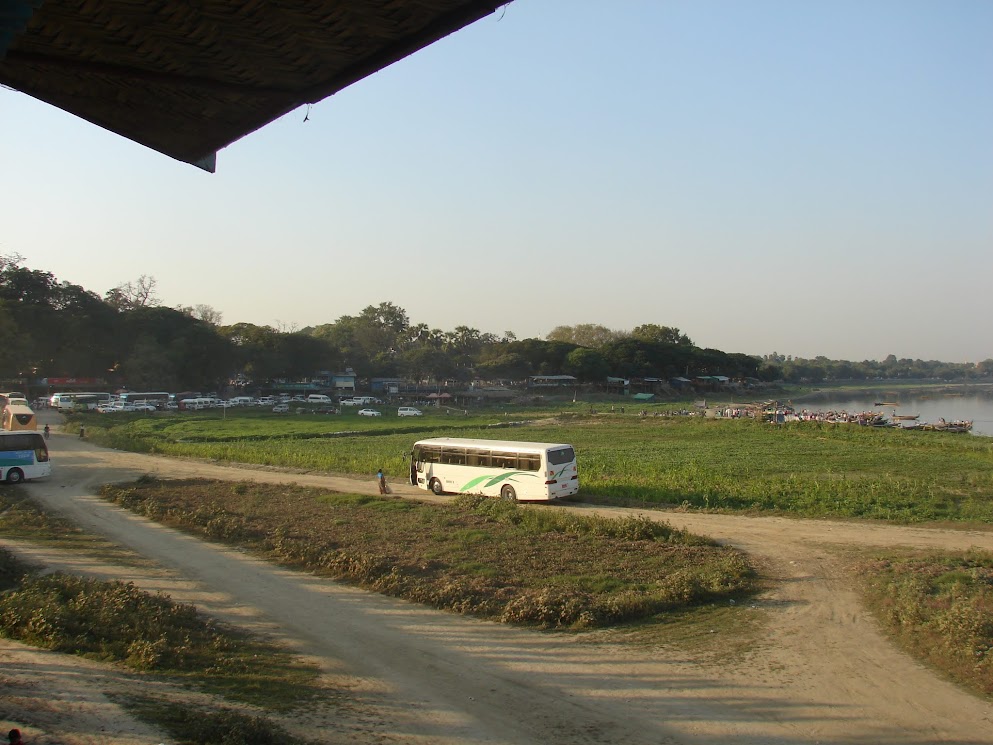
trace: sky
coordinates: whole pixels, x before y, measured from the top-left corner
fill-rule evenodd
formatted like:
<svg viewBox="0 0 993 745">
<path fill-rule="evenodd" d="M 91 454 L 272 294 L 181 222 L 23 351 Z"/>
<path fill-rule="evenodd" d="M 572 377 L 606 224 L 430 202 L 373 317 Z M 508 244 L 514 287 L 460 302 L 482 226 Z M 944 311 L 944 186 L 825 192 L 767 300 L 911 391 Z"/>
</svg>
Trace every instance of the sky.
<svg viewBox="0 0 993 745">
<path fill-rule="evenodd" d="M 961 362 L 993 359 L 993 2 L 986 0 L 843 0 L 799 3 L 792 0 L 516 0 L 500 11 L 308 108 L 301 108 L 220 151 L 215 175 L 178 162 L 17 92 L 0 88 L 0 254 L 24 256 L 24 265 L 99 293 L 143 275 L 154 277 L 159 300 L 167 306 L 211 305 L 227 324 L 245 322 L 293 330 L 330 322 L 386 301 L 400 306 L 415 324 L 542 338 L 557 326 L 593 323 L 624 332 L 646 323 L 677 327 L 699 346 L 731 352 L 856 360 L 896 357 Z"/>
</svg>

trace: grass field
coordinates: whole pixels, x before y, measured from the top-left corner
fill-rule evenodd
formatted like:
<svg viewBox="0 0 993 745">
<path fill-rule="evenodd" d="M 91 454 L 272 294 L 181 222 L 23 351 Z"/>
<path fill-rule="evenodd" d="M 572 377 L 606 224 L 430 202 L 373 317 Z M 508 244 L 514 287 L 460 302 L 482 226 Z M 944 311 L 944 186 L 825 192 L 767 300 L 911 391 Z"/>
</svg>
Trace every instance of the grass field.
<svg viewBox="0 0 993 745">
<path fill-rule="evenodd" d="M 754 592 L 754 574 L 741 552 L 673 528 L 665 523 L 633 518 L 622 520 L 530 507 L 464 494 L 443 505 L 396 498 L 343 494 L 303 486 L 145 478 L 134 484 L 104 486 L 102 495 L 158 522 L 254 551 L 271 560 L 434 607 L 508 623 L 549 628 L 596 628 L 642 619 L 717 600 L 724 600 Z"/>
<path fill-rule="evenodd" d="M 567 442 L 577 447 L 581 478 L 580 499 L 604 503 L 674 505 L 691 508 L 818 516 L 874 518 L 905 522 L 942 521 L 993 522 L 993 438 L 986 438 L 808 423 L 776 427 L 751 420 L 706 419 L 701 417 L 640 417 L 635 412 L 589 414 L 587 406 L 564 406 L 467 416 L 434 414 L 413 420 L 384 417 L 281 415 L 248 411 L 137 418 L 118 415 L 85 417 L 90 438 L 117 448 L 179 456 L 367 476 L 381 467 L 396 479 L 408 472 L 404 458 L 415 440 L 432 435 Z"/>
</svg>

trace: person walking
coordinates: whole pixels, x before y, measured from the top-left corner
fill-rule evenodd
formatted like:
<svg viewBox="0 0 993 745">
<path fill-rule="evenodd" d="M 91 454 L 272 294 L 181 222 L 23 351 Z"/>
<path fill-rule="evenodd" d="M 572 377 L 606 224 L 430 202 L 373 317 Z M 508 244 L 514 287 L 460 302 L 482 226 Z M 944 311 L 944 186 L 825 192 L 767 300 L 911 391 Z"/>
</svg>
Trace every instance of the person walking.
<svg viewBox="0 0 993 745">
<path fill-rule="evenodd" d="M 47 423 L 43 429 L 43 434 L 45 439 L 48 440 L 50 436 L 50 427 Z"/>
<path fill-rule="evenodd" d="M 379 494 L 387 494 L 389 493 L 384 474 L 381 468 L 377 471 L 377 478 L 379 486 Z"/>
<path fill-rule="evenodd" d="M 79 431 L 79 438 L 84 440 L 85 436 L 85 427 L 81 424 Z"/>
</svg>

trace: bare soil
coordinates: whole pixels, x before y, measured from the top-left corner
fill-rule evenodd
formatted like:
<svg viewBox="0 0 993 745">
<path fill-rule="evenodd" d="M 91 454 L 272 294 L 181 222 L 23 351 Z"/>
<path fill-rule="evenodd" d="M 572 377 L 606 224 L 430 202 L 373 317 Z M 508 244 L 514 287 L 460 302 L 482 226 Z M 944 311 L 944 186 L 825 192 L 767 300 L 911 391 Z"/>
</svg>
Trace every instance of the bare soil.
<svg viewBox="0 0 993 745">
<path fill-rule="evenodd" d="M 283 641 L 322 666 L 329 692 L 326 708 L 292 723 L 301 735 L 326 743 L 538 744 L 679 743 L 688 745 L 822 743 L 923 744 L 993 743 L 993 705 L 963 691 L 902 653 L 884 637 L 860 604 L 847 563 L 853 551 L 896 546 L 993 550 L 992 531 L 646 511 L 646 516 L 719 539 L 749 552 L 774 582 L 746 613 L 761 614 L 763 634 L 744 653 L 714 654 L 736 646 L 733 632 L 722 626 L 705 645 L 624 645 L 612 634 L 575 635 L 539 633 L 447 614 L 274 567 L 225 547 L 199 541 L 127 513 L 94 496 L 101 483 L 151 475 L 302 483 L 358 493 L 379 493 L 373 474 L 365 481 L 322 475 L 239 468 L 100 449 L 69 435 L 54 434 L 51 441 L 55 475 L 23 487 L 34 498 L 92 532 L 110 538 L 148 561 L 111 567 L 17 541 L 2 542 L 24 558 L 54 568 L 124 580 L 199 606 L 206 612 Z M 0 640 L 0 731 L 18 725 L 29 743 L 136 745 L 169 741 L 114 705 L 114 693 L 135 688 L 134 679 L 114 669 Z M 593 510 L 607 514 L 630 514 L 634 511 L 577 504 L 553 509 Z M 393 493 L 433 500 L 430 494 L 394 481 Z M 188 696 L 162 688 L 149 694 Z"/>
</svg>

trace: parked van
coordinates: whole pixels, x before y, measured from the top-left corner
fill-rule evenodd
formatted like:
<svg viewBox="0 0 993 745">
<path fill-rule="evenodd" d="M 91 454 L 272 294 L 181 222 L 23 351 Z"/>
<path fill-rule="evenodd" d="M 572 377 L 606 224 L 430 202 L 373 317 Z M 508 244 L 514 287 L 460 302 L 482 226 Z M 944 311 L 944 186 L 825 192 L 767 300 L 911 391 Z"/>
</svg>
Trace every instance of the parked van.
<svg viewBox="0 0 993 745">
<path fill-rule="evenodd" d="M 230 406 L 251 406 L 255 404 L 255 399 L 251 397 L 245 396 L 232 397 L 228 402 Z"/>
<path fill-rule="evenodd" d="M 180 408 L 184 410 L 202 410 L 211 408 L 213 405 L 213 399 L 206 398 L 200 397 L 202 398 L 196 398 L 184 399 L 180 401 Z"/>
<path fill-rule="evenodd" d="M 330 404 L 333 402 L 329 396 L 320 394 L 311 394 L 307 396 L 306 402 L 314 404 Z"/>
</svg>

